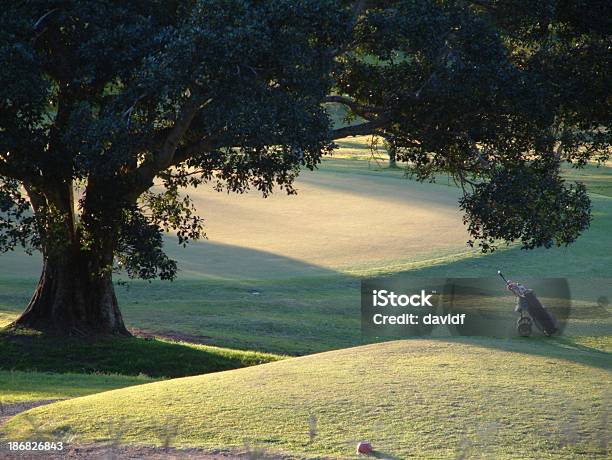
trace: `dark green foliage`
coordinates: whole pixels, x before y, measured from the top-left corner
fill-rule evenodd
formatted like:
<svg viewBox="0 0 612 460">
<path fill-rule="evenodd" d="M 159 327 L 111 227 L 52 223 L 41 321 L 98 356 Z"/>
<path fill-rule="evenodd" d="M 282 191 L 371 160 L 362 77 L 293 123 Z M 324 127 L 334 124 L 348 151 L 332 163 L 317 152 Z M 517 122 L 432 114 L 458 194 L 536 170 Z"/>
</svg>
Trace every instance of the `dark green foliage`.
<svg viewBox="0 0 612 460">
<path fill-rule="evenodd" d="M 203 236 L 202 220 L 179 189 L 204 183 L 238 193 L 254 188 L 266 196 L 277 186 L 293 194 L 292 183 L 301 167 L 313 168 L 334 146 L 332 140 L 349 135 L 376 133 L 395 140 L 398 161 L 409 161 L 411 170 L 424 181 L 441 172 L 451 174 L 465 189 L 462 205 L 471 234 L 485 251 L 493 248 L 497 240 L 521 240 L 525 248 L 571 243 L 589 225 L 590 204 L 582 186 L 568 186 L 559 178 L 559 165 L 565 161 L 580 166 L 592 161 L 606 161 L 610 155 L 610 14 L 608 2 L 585 0 L 581 2 L 539 0 L 535 2 L 424 0 L 379 1 L 143 0 L 127 2 L 108 0 L 9 0 L 0 13 L 0 153 L 0 245 L 5 251 L 18 244 L 42 249 L 48 255 L 62 251 L 67 240 L 100 267 L 114 258 L 131 276 L 173 278 L 177 265 L 163 254 L 161 232 L 176 230 L 181 244 Z M 350 118 L 365 122 L 333 130 L 324 104 L 344 104 Z M 27 211 L 26 193 L 35 215 Z"/>
<path fill-rule="evenodd" d="M 129 208 L 124 210 L 116 251 L 117 264 L 131 277 L 136 277 L 144 279 L 151 279 L 159 277 L 161 279 L 172 279 L 177 269 L 176 261 L 168 258 L 162 249 L 163 243 L 161 229 L 148 221 L 146 217 L 138 210 Z"/>
<path fill-rule="evenodd" d="M 19 245 L 29 250 L 37 247 L 38 243 L 34 219 L 30 212 L 30 204 L 21 193 L 19 188 L 21 186 L 17 180 L 0 178 L 0 252 L 5 252 L 13 249 Z"/>
<path fill-rule="evenodd" d="M 465 221 L 471 234 L 480 236 L 483 249 L 488 250 L 500 239 L 520 240 L 524 249 L 531 249 L 542 246 L 546 247 L 566 245 L 574 241 L 576 235 L 589 225 L 591 208 L 584 184 L 566 186 L 555 170 L 551 170 L 549 165 L 535 164 L 531 168 L 499 169 L 494 172 L 490 181 L 481 183 L 475 186 L 473 192 L 464 196 L 460 205 L 466 216 Z"/>
<path fill-rule="evenodd" d="M 355 28 L 355 41 L 352 51 L 339 57 L 335 75 L 339 96 L 329 101 L 345 103 L 350 110 L 349 117 L 359 116 L 366 119 L 369 131 L 395 139 L 397 159 L 409 162 L 409 171 L 421 180 L 433 180 L 438 173 L 448 173 L 463 187 L 464 197 L 461 202 L 470 233 L 484 251 L 493 250 L 499 240 L 521 241 L 525 248 L 570 244 L 587 228 L 590 221 L 590 204 L 582 185 L 566 185 L 559 175 L 560 165 L 566 161 L 579 168 L 590 162 L 605 162 L 610 158 L 611 124 L 610 93 L 611 4 L 602 1 L 561 2 L 543 0 L 534 2 L 485 0 L 477 1 L 448 1 L 408 0 L 392 2 L 366 2 L 364 13 Z M 344 132 L 364 132 L 363 128 L 356 127 Z"/>
<path fill-rule="evenodd" d="M 116 235 L 112 243 L 117 259 L 131 276 L 173 278 L 177 265 L 162 254 L 160 230 L 177 230 L 181 244 L 202 236 L 202 222 L 194 213 L 188 198 L 179 196 L 178 187 L 209 182 L 220 188 L 241 192 L 254 188 L 266 195 L 277 185 L 292 193 L 291 184 L 301 166 L 314 168 L 321 155 L 330 151 L 329 122 L 320 100 L 331 90 L 332 48 L 338 47 L 348 13 L 332 1 L 297 3 L 288 1 L 256 2 L 234 0 L 209 2 L 15 1 L 4 5 L 0 54 L 6 64 L 0 71 L 0 176 L 8 179 L 3 197 L 22 200 L 20 191 L 14 191 L 16 180 L 27 186 L 28 195 L 40 197 L 40 215 L 53 208 L 60 227 L 69 219 L 77 224 L 63 239 L 79 239 L 82 247 L 93 252 L 101 250 L 96 246 L 102 235 Z M 15 209 L 3 217 L 11 220 L 2 227 L 6 247 L 29 242 L 25 234 L 16 234 L 14 226 L 43 234 L 46 227 L 13 223 L 27 216 Z M 70 217 L 73 207 L 62 193 L 77 184 L 85 188 L 76 206 L 79 217 Z M 161 181 L 167 192 L 145 193 L 155 180 Z M 41 235 L 48 246 L 52 245 L 50 235 Z"/>
</svg>

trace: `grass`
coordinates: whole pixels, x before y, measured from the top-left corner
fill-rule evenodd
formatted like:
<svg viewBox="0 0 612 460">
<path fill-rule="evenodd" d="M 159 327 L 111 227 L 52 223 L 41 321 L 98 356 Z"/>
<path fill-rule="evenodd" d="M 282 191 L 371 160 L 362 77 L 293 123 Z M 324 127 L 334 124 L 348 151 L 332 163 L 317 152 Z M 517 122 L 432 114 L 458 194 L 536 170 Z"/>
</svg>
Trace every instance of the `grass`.
<svg viewBox="0 0 612 460">
<path fill-rule="evenodd" d="M 249 351 L 241 351 L 158 339 L 148 340 L 137 338 L 109 338 L 85 341 L 77 339 L 54 339 L 31 332 L 10 333 L 5 331 L 0 333 L 0 402 L 8 403 L 60 398 L 76 397 L 101 391 L 149 382 L 153 379 L 179 377 L 229 370 L 279 360 L 281 356 Z"/>
<path fill-rule="evenodd" d="M 612 197 L 612 168 L 608 165 L 599 167 L 593 164 L 587 164 L 584 168 L 578 169 L 565 168 L 565 176 L 567 180 L 584 182 L 587 186 L 590 192 Z"/>
<path fill-rule="evenodd" d="M 325 278 L 305 278 L 296 280 L 245 282 L 202 281 L 188 280 L 176 282 L 169 286 L 162 283 L 135 283 L 128 292 L 121 291 L 120 298 L 125 318 L 128 324 L 161 334 L 170 334 L 177 331 L 212 345 L 245 350 L 262 350 L 272 353 L 299 355 L 363 344 L 360 326 L 360 293 L 359 278 L 339 275 Z M 447 277 L 462 273 L 474 276 L 490 276 L 499 267 L 505 268 L 513 275 L 519 274 L 520 278 L 541 276 L 542 271 L 558 276 L 561 268 L 554 272 L 554 260 L 544 258 L 536 264 L 521 260 L 522 252 L 517 249 L 485 257 L 480 260 L 465 260 L 396 274 L 395 276 Z M 598 307 L 597 300 L 601 295 L 612 299 L 612 283 L 607 279 L 577 276 L 569 279 L 574 308 L 568 332 L 580 336 L 593 336 L 610 333 L 612 312 Z M 505 310 L 511 313 L 515 301 L 507 296 L 501 300 L 506 304 Z M 492 279 L 492 287 L 498 286 L 498 279 Z M 201 300 L 201 292 L 206 292 L 206 301 Z M 577 262 L 576 268 L 585 266 Z"/>
<path fill-rule="evenodd" d="M 609 354 L 570 347 L 556 341 L 470 339 L 462 341 L 409 340 L 377 344 L 302 357 L 244 369 L 149 384 L 97 394 L 35 409 L 12 419 L 5 427 L 7 439 L 76 436 L 75 441 L 107 441 L 110 423 L 120 424 L 123 442 L 159 445 L 166 429 L 171 426 L 174 446 L 194 446 L 210 449 L 240 449 L 246 444 L 273 455 L 282 454 L 303 458 L 351 458 L 357 442 L 366 439 L 373 443 L 377 456 L 387 458 L 465 458 L 475 453 L 493 458 L 604 458 L 611 379 Z M 564 357 L 575 357 L 575 363 Z"/>
<path fill-rule="evenodd" d="M 457 189 L 444 184 L 421 184 L 404 179 L 401 171 L 371 168 L 367 162 L 340 157 L 325 162 L 320 171 L 304 174 L 298 183 L 299 196 L 276 195 L 264 200 L 257 195 L 233 196 L 200 189 L 193 196 L 207 221 L 210 240 L 194 243 L 188 249 L 180 249 L 168 238 L 168 252 L 178 260 L 182 270 L 176 282 L 132 282 L 128 287 L 118 286 L 118 295 L 127 324 L 148 331 L 189 334 L 208 344 L 240 349 L 299 355 L 361 344 L 359 321 L 359 282 L 362 277 L 395 274 L 429 277 L 493 276 L 498 268 L 503 268 L 511 277 L 542 276 L 568 276 L 574 292 L 583 285 L 583 279 L 605 276 L 612 272 L 612 197 L 593 195 L 594 219 L 590 229 L 570 248 L 528 251 L 510 247 L 484 257 L 465 246 L 467 236 L 456 207 Z M 16 253 L 2 256 L 0 267 L 0 323 L 12 321 L 27 302 L 36 283 L 37 261 Z M 585 307 L 595 303 L 598 296 L 612 297 L 607 285 L 596 286 L 596 298 L 583 298 Z M 600 175 L 608 178 L 610 168 L 587 167 L 584 171 L 598 183 Z M 601 329 L 586 328 L 580 335 L 595 336 Z M 347 143 L 340 151 L 340 156 L 357 148 Z"/>
<path fill-rule="evenodd" d="M 10 371 L 0 370 L 0 404 L 10 404 L 43 400 L 74 398 L 104 391 L 153 382 L 155 379 L 142 375 L 136 376 L 97 373 L 93 374 L 46 372 L 38 372 Z"/>
<path fill-rule="evenodd" d="M 358 440 L 371 439 L 379 457 L 465 457 L 482 452 L 492 458 L 591 458 L 602 455 L 610 382 L 612 311 L 598 304 L 598 297 L 612 298 L 611 281 L 600 278 L 612 273 L 612 168 L 592 168 L 566 172 L 569 178 L 584 180 L 593 193 L 594 220 L 590 229 L 570 248 L 524 251 L 512 246 L 485 257 L 465 247 L 466 235 L 456 203 L 458 191 L 451 183 L 421 184 L 405 179 L 402 170 L 390 170 L 358 140 L 342 142 L 338 154 L 315 173 L 304 173 L 298 182 L 298 197 L 275 195 L 263 201 L 258 195 L 233 196 L 202 189 L 190 192 L 208 223 L 209 241 L 196 242 L 183 251 L 169 235 L 168 253 L 179 261 L 182 272 L 177 282 L 134 282 L 116 289 L 127 325 L 154 333 L 189 335 L 207 346 L 161 340 L 125 339 L 61 342 L 31 334 L 9 335 L 0 332 L 0 400 L 5 402 L 76 397 L 163 378 L 207 374 L 101 393 L 33 410 L 9 422 L 6 436 L 28 438 L 33 428 L 88 441 L 109 438 L 109 424 L 123 424 L 125 442 L 160 444 L 164 429 L 177 430 L 175 445 L 232 450 L 245 445 L 301 457 L 350 457 Z M 363 344 L 359 325 L 360 279 L 373 276 L 462 277 L 493 276 L 499 267 L 513 278 L 552 276 L 568 277 L 574 302 L 571 336 L 552 340 L 512 340 L 487 338 L 401 341 L 348 349 L 246 368 L 254 364 L 280 360 L 279 354 L 301 355 Z M 0 257 L 0 325 L 11 322 L 27 302 L 36 283 L 41 261 L 16 252 Z"/>
<path fill-rule="evenodd" d="M 281 359 L 281 356 L 249 351 L 240 351 L 209 346 L 155 339 L 147 340 L 140 338 L 103 338 L 84 341 L 80 339 L 57 339 L 43 336 L 39 333 L 16 332 L 0 332 L 0 354 L 2 358 L 0 369 L 7 370 L 70 373 L 105 373 L 137 376 L 142 375 L 152 377 L 179 377 L 221 371 L 259 364 Z"/>
</svg>

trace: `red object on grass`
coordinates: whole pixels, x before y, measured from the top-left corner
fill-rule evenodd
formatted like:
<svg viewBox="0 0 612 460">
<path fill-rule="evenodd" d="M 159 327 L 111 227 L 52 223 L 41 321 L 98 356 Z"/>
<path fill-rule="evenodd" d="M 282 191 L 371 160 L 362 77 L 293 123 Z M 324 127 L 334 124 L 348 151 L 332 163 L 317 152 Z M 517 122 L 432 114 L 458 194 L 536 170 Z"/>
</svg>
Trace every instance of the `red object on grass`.
<svg viewBox="0 0 612 460">
<path fill-rule="evenodd" d="M 372 443 L 363 441 L 358 444 L 357 449 L 357 453 L 360 454 L 369 454 L 373 452 L 373 449 L 371 444 Z"/>
</svg>

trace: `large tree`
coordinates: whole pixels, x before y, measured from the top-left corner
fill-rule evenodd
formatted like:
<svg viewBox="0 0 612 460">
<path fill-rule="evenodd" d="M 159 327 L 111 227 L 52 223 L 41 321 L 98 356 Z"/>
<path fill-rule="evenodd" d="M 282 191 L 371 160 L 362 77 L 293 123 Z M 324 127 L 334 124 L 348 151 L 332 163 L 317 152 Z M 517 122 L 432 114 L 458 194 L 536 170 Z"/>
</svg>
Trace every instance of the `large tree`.
<svg viewBox="0 0 612 460">
<path fill-rule="evenodd" d="M 238 193 L 254 188 L 266 195 L 278 186 L 292 194 L 292 183 L 301 167 L 314 168 L 324 154 L 332 152 L 335 138 L 372 133 L 392 139 L 398 155 L 422 181 L 447 172 L 463 187 L 462 207 L 474 243 L 489 251 L 498 240 L 520 241 L 525 248 L 569 244 L 590 224 L 590 204 L 583 185 L 565 183 L 560 176 L 560 163 L 580 164 L 608 159 L 610 142 L 609 79 L 609 13 L 606 1 L 517 1 L 170 0 L 6 0 L 0 13 L 0 220 L 0 247 L 6 251 L 20 245 L 43 253 L 44 267 L 33 299 L 14 325 L 65 333 L 126 333 L 113 289 L 112 273 L 119 268 L 136 277 L 172 279 L 178 267 L 162 252 L 162 232 L 175 229 L 181 245 L 202 235 L 202 221 L 180 189 L 205 183 Z M 333 128 L 325 107 L 341 103 L 355 123 Z"/>
</svg>

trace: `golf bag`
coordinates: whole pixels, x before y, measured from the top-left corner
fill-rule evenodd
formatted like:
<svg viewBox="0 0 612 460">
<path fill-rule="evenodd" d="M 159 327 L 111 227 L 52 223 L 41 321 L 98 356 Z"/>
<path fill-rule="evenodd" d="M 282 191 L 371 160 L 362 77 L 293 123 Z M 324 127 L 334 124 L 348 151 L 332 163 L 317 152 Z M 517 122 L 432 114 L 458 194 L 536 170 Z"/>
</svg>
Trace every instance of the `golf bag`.
<svg viewBox="0 0 612 460">
<path fill-rule="evenodd" d="M 515 309 L 521 316 L 517 322 L 517 330 L 521 336 L 527 336 L 531 335 L 531 322 L 535 323 L 545 336 L 550 336 L 558 331 L 555 317 L 541 303 L 532 290 L 519 283 L 508 281 L 499 270 L 498 274 L 504 281 L 508 289 L 516 295 L 517 299 L 517 304 Z"/>
<path fill-rule="evenodd" d="M 553 335 L 557 330 L 556 321 L 554 317 L 541 303 L 532 290 L 527 289 L 523 296 L 519 296 L 517 300 L 517 306 L 515 310 L 523 315 L 525 311 L 536 325 L 540 329 L 544 335 L 549 336 Z M 519 333 L 520 329 L 521 320 L 519 320 Z"/>
</svg>

